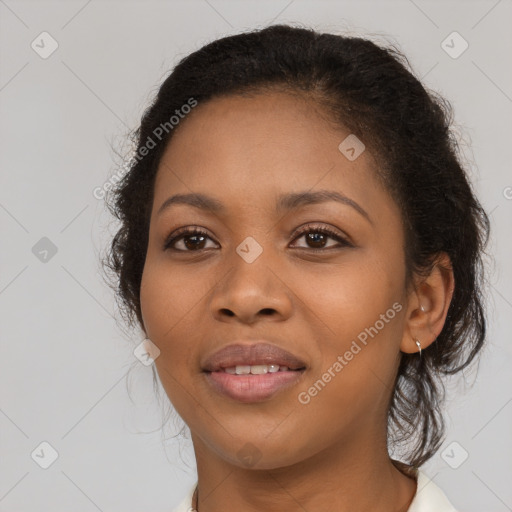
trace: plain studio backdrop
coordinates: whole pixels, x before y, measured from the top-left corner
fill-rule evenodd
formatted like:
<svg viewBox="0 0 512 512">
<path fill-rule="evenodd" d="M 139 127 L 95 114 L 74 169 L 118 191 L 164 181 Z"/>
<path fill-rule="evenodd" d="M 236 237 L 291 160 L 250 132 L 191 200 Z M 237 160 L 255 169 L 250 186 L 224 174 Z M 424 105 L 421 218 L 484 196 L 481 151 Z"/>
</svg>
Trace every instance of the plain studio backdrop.
<svg viewBox="0 0 512 512">
<path fill-rule="evenodd" d="M 112 149 L 135 126 L 157 87 L 179 59 L 215 38 L 275 23 L 303 24 L 321 30 L 367 36 L 377 41 L 396 43 L 408 57 L 417 77 L 428 87 L 442 93 L 453 105 L 462 148 L 477 192 L 491 218 L 493 233 L 489 249 L 494 255 L 488 291 L 489 339 L 476 376 L 473 370 L 451 384 L 447 410 L 447 437 L 442 449 L 423 469 L 464 512 L 504 512 L 512 510 L 512 343 L 512 276 L 511 269 L 512 173 L 512 137 L 511 1 L 363 1 L 323 0 L 53 1 L 0 0 L 0 217 L 1 233 L 0 302 L 2 354 L 0 362 L 0 511 L 7 512 L 171 511 L 197 476 L 190 441 L 186 436 L 171 437 L 181 425 L 170 420 L 163 441 L 160 426 L 166 410 L 165 394 L 160 403 L 152 387 L 152 369 L 134 356 L 134 349 L 143 339 L 140 332 L 121 332 L 113 296 L 100 277 L 98 256 L 116 227 L 106 214 L 99 190 L 117 170 Z"/>
</svg>

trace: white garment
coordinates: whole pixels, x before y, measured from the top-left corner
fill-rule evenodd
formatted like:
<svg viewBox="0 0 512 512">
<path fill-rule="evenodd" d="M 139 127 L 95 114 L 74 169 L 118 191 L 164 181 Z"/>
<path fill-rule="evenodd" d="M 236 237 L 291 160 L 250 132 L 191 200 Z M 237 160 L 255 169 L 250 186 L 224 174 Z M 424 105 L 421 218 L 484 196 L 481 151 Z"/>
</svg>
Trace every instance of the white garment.
<svg viewBox="0 0 512 512">
<path fill-rule="evenodd" d="M 413 500 L 407 512 L 457 512 L 448 500 L 446 496 L 441 489 L 422 472 L 418 470 L 417 477 L 417 490 Z M 192 504 L 192 497 L 196 486 L 196 482 L 189 490 L 181 503 L 171 512 L 190 512 Z"/>
</svg>

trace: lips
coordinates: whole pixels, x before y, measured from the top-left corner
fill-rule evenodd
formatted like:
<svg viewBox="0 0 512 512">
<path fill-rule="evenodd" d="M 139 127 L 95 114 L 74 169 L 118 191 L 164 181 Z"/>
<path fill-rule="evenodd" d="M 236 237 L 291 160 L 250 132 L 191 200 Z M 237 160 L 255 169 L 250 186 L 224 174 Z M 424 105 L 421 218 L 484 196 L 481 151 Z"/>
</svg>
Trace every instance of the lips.
<svg viewBox="0 0 512 512">
<path fill-rule="evenodd" d="M 204 372 L 214 372 L 225 371 L 225 369 L 240 366 L 277 365 L 281 367 L 286 367 L 290 370 L 300 370 L 306 367 L 305 362 L 298 357 L 282 348 L 267 342 L 261 341 L 256 343 L 246 344 L 239 342 L 224 347 L 208 357 L 201 366 Z"/>
<path fill-rule="evenodd" d="M 207 382 L 211 389 L 232 400 L 243 403 L 256 403 L 270 400 L 287 390 L 303 381 L 306 367 L 305 362 L 293 354 L 271 343 L 261 340 L 257 342 L 245 342 L 241 341 L 227 346 L 208 356 L 202 365 L 203 373 Z"/>
</svg>

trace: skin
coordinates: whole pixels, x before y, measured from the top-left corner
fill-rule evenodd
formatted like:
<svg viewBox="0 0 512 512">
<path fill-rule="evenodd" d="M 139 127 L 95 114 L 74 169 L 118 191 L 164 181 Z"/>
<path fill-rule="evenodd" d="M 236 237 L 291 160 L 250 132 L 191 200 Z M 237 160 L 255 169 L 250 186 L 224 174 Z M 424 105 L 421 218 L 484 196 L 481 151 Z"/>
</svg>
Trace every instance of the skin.
<svg viewBox="0 0 512 512">
<path fill-rule="evenodd" d="M 281 92 L 267 92 L 249 97 L 228 96 L 200 104 L 179 126 L 163 156 L 156 176 L 147 255 L 142 279 L 141 306 L 145 333 L 162 351 L 155 362 L 161 381 L 174 407 L 190 428 L 197 463 L 200 512 L 229 510 L 256 511 L 406 511 L 416 491 L 416 481 L 397 470 L 389 458 L 386 446 L 386 413 L 401 352 L 417 352 L 416 338 L 424 350 L 441 331 L 453 290 L 453 273 L 436 264 L 430 276 L 406 286 L 402 220 L 399 208 L 374 174 L 372 157 L 368 149 L 351 162 L 337 148 L 350 132 L 329 125 L 314 102 Z M 214 392 L 200 368 L 205 356 L 239 339 L 250 340 L 266 339 L 302 358 L 308 366 L 300 382 L 265 401 L 245 404 Z M 298 393 L 308 390 L 366 328 L 372 325 L 397 302 L 403 307 L 307 405 L 298 402 Z M 322 189 L 336 191 L 352 199 L 366 211 L 370 220 L 349 205 L 329 201 L 275 213 L 278 195 Z M 226 211 L 218 213 L 176 203 L 158 215 L 161 204 L 172 194 L 202 192 L 222 202 Z M 180 227 L 201 226 L 209 236 L 204 243 L 190 238 L 175 242 L 175 251 L 163 248 L 166 238 Z M 352 246 L 342 245 L 328 234 L 315 245 L 295 232 L 309 222 L 314 230 L 325 225 L 350 241 Z M 264 250 L 256 260 L 249 264 L 235 250 L 250 235 Z M 252 465 L 238 455 L 241 449 L 256 454 Z M 442 254 L 439 261 L 449 268 L 449 260 Z"/>
</svg>

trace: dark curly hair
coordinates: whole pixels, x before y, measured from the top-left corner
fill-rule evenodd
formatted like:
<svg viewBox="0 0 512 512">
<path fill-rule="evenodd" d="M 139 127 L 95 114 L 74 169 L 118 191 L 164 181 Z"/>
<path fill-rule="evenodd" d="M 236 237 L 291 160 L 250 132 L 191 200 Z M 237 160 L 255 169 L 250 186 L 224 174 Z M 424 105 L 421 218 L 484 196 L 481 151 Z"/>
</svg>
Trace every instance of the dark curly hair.
<svg viewBox="0 0 512 512">
<path fill-rule="evenodd" d="M 215 40 L 182 59 L 161 85 L 152 104 L 143 114 L 140 126 L 132 133 L 137 155 L 131 158 L 128 170 L 107 198 L 107 207 L 121 223 L 103 262 L 106 273 L 113 277 L 117 300 L 125 321 L 133 326 L 135 317 L 141 327 L 140 287 L 147 246 L 155 176 L 163 151 L 176 129 L 169 129 L 169 119 L 193 98 L 200 105 L 210 99 L 227 95 L 282 90 L 314 100 L 329 121 L 362 139 L 379 166 L 375 171 L 401 209 L 406 243 L 407 285 L 414 274 L 428 273 L 442 251 L 449 256 L 454 274 L 455 288 L 444 326 L 436 341 L 422 352 L 422 356 L 402 353 L 388 412 L 388 441 L 394 446 L 406 446 L 405 461 L 416 469 L 432 457 L 442 443 L 445 429 L 441 408 L 445 393 L 441 376 L 457 373 L 471 363 L 484 344 L 486 325 L 483 298 L 484 273 L 483 255 L 489 236 L 489 220 L 473 191 L 459 157 L 459 146 L 451 128 L 453 115 L 451 104 L 435 92 L 427 91 L 413 73 L 406 57 L 393 45 L 385 47 L 364 38 L 321 33 L 309 28 L 275 25 Z M 150 151 L 143 151 L 149 140 L 154 141 Z M 160 127 L 166 124 L 165 135 Z"/>
</svg>

